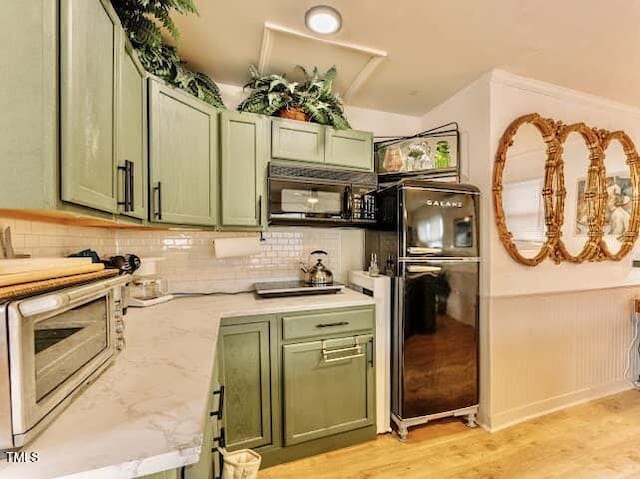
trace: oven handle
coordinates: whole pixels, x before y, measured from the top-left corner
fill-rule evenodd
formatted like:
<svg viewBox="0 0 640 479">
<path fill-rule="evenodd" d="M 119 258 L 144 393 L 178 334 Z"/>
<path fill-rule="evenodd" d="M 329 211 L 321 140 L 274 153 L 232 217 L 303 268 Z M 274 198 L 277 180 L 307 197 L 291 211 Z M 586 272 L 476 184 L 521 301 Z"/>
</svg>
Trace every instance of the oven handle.
<svg viewBox="0 0 640 479">
<path fill-rule="evenodd" d="M 124 285 L 131 279 L 124 275 L 74 289 L 70 291 L 63 293 L 52 294 L 35 298 L 21 301 L 18 306 L 22 317 L 28 317 L 57 310 L 82 299 L 110 289 L 114 287 Z"/>
</svg>

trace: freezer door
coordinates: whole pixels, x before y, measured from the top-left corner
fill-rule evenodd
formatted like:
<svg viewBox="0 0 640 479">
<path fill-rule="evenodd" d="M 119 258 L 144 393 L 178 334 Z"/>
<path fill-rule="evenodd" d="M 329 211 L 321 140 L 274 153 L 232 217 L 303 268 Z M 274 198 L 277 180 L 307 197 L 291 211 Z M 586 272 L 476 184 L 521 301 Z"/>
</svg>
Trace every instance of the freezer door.
<svg viewBox="0 0 640 479">
<path fill-rule="evenodd" d="M 478 404 L 478 263 L 473 261 L 449 262 L 423 261 L 419 263 L 401 263 L 396 292 L 397 306 L 394 317 L 392 351 L 392 410 L 399 418 L 406 419 L 461 409 Z"/>
<path fill-rule="evenodd" d="M 478 193 L 420 187 L 406 187 L 402 188 L 403 225 L 402 230 L 403 254 L 406 258 L 429 257 L 478 257 L 478 250 L 477 201 Z"/>
</svg>

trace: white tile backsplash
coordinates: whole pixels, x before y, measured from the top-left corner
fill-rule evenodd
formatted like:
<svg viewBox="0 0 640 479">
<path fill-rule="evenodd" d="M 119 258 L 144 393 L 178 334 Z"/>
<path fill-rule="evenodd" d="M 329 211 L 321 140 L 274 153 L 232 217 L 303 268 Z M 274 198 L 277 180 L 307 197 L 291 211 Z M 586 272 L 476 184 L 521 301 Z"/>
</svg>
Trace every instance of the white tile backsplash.
<svg viewBox="0 0 640 479">
<path fill-rule="evenodd" d="M 213 239 L 223 237 L 239 237 L 256 236 L 256 233 L 193 231 L 167 231 L 157 232 L 135 231 L 117 231 L 118 252 L 123 253 L 133 253 L 143 257 L 164 257 L 165 261 L 158 263 L 158 273 L 166 277 L 173 292 L 192 292 L 235 291 L 249 289 L 254 282 L 278 279 L 292 279 L 300 277 L 299 264 L 308 260 L 309 253 L 316 249 L 326 250 L 329 256 L 327 265 L 334 273 L 336 280 L 346 281 L 349 269 L 360 268 L 363 254 L 363 232 L 359 230 L 308 228 L 274 228 L 263 234 L 264 240 L 259 254 L 243 257 L 219 259 L 214 256 Z"/>
<path fill-rule="evenodd" d="M 13 247 L 17 254 L 27 254 L 33 257 L 63 257 L 83 249 L 90 248 L 94 249 L 102 256 L 110 256 L 117 253 L 116 234 L 115 230 L 104 228 L 88 227 L 51 223 L 0 218 L 0 225 L 7 225 L 11 227 Z"/>
<path fill-rule="evenodd" d="M 35 257 L 59 257 L 88 248 L 95 249 L 103 258 L 114 254 L 133 253 L 141 257 L 164 257 L 165 261 L 158 263 L 158 273 L 166 277 L 172 292 L 198 292 L 235 291 L 249 289 L 255 281 L 300 278 L 299 262 L 307 262 L 310 251 L 317 249 L 325 250 L 329 254 L 327 265 L 333 272 L 336 280 L 346 282 L 349 270 L 362 268 L 364 234 L 362 230 L 326 228 L 273 228 L 265 233 L 260 253 L 253 256 L 219 259 L 214 256 L 213 242 L 215 238 L 256 236 L 257 233 L 240 232 L 128 230 L 78 226 L 0 218 L 0 224 L 8 224 L 12 228 L 14 247 L 17 253 L 29 254 Z"/>
</svg>

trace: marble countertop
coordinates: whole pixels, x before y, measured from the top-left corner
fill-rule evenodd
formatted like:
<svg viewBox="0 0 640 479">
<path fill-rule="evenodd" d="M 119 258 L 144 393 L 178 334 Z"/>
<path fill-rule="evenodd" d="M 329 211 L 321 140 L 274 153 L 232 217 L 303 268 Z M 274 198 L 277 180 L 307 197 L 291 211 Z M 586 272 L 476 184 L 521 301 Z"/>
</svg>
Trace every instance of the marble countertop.
<svg viewBox="0 0 640 479">
<path fill-rule="evenodd" d="M 371 298 L 346 288 L 343 293 L 315 296 L 263 299 L 249 293 L 223 295 L 180 297 L 168 303 L 141 309 L 130 308 L 126 318 L 126 348 L 109 368 L 82 394 L 39 436 L 22 450 L 39 453 L 39 461 L 32 463 L 10 463 L 0 460 L 0 478 L 5 479 L 46 479 L 50 478 L 97 479 L 128 479 L 197 462 L 201 451 L 205 414 L 209 398 L 209 385 L 212 372 L 220 320 L 227 317 L 375 304 Z"/>
</svg>

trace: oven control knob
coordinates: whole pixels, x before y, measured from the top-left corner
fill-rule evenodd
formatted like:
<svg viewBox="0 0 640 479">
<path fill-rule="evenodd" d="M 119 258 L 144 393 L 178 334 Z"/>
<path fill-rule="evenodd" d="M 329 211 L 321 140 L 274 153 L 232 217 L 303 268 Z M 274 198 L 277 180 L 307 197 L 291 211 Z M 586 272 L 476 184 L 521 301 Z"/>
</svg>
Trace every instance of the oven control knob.
<svg viewBox="0 0 640 479">
<path fill-rule="evenodd" d="M 116 323 L 115 329 L 116 333 L 120 334 L 124 332 L 125 328 L 124 323 L 118 323 L 117 325 Z"/>
<path fill-rule="evenodd" d="M 122 310 L 120 309 L 116 309 L 114 313 L 114 317 L 117 319 L 119 319 L 123 317 Z"/>
<path fill-rule="evenodd" d="M 125 337 L 119 337 L 116 341 L 116 349 L 119 351 L 125 350 L 126 342 L 124 338 Z"/>
</svg>

